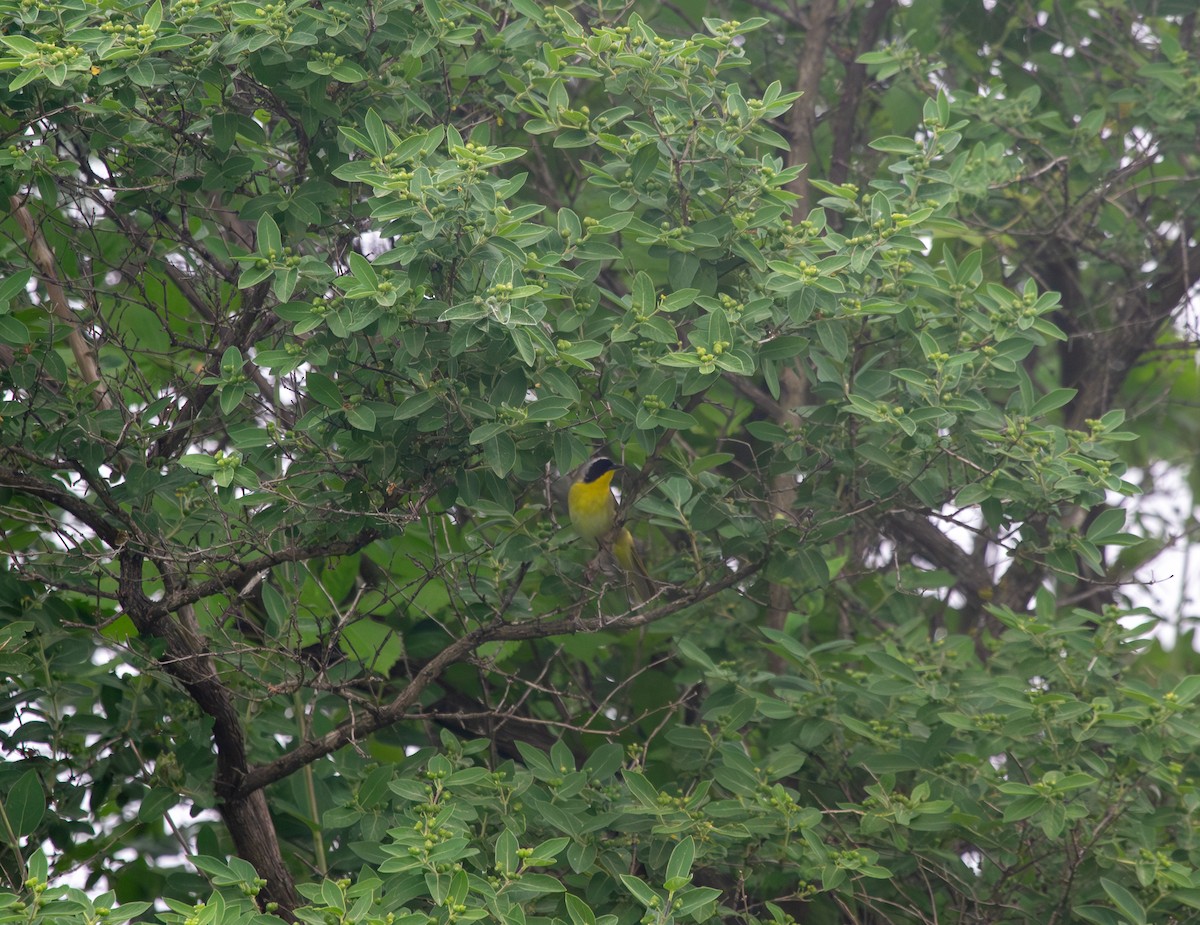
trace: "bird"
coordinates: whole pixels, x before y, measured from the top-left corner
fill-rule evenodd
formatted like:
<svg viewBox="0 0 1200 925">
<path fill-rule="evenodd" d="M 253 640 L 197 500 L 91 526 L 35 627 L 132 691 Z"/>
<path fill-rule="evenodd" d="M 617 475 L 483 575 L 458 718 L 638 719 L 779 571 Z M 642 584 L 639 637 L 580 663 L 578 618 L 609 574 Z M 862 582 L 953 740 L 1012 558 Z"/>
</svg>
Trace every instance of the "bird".
<svg viewBox="0 0 1200 925">
<path fill-rule="evenodd" d="M 637 602 L 647 600 L 653 592 L 650 578 L 638 552 L 633 536 L 627 527 L 617 522 L 617 504 L 610 485 L 618 467 L 610 458 L 603 455 L 594 457 L 580 469 L 568 492 L 568 508 L 571 521 L 579 535 L 586 539 L 594 539 L 602 550 L 607 549 L 625 574 L 630 586 L 632 598 Z"/>
</svg>

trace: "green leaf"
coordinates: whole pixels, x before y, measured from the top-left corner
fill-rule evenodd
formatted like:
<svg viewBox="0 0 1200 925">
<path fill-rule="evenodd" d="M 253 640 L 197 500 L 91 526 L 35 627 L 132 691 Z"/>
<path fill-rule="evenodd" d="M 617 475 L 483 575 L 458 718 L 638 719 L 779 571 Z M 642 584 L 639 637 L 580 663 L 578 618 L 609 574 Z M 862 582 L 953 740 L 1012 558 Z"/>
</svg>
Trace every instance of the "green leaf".
<svg viewBox="0 0 1200 925">
<path fill-rule="evenodd" d="M 849 351 L 849 343 L 843 324 L 830 320 L 823 320 L 817 322 L 815 327 L 821 344 L 834 360 L 840 362 L 845 361 Z"/>
<path fill-rule="evenodd" d="M 719 343 L 725 345 L 726 350 L 731 343 L 733 336 L 728 317 L 722 308 L 716 307 L 707 315 L 707 345 L 712 348 Z"/>
<path fill-rule="evenodd" d="M 263 215 L 258 221 L 256 229 L 258 252 L 270 258 L 277 258 L 282 259 L 283 249 L 280 230 L 274 219 L 269 215 Z"/>
<path fill-rule="evenodd" d="M 287 267 L 276 272 L 272 288 L 275 297 L 281 301 L 286 301 L 291 298 L 299 279 L 299 271 L 293 267 Z"/>
<path fill-rule="evenodd" d="M 219 403 L 222 414 L 227 416 L 232 415 L 246 395 L 248 390 L 244 387 L 239 385 L 229 385 L 227 384 L 220 387 L 219 392 Z"/>
<path fill-rule="evenodd" d="M 235 346 L 230 346 L 223 352 L 220 363 L 221 378 L 228 380 L 241 374 L 244 368 L 245 364 L 241 351 Z"/>
<path fill-rule="evenodd" d="M 314 371 L 307 374 L 305 383 L 309 394 L 318 402 L 326 407 L 341 410 L 343 403 L 343 399 L 336 383 L 330 377 Z"/>
<path fill-rule="evenodd" d="M 214 143 L 219 150 L 227 153 L 234 145 L 240 120 L 238 116 L 232 113 L 216 113 L 211 116 L 211 123 L 213 131 Z"/>
<path fill-rule="evenodd" d="M 202 475 L 211 475 L 217 471 L 219 467 L 217 461 L 212 457 L 202 454 L 189 454 L 180 458 L 179 464 L 185 468 Z"/>
<path fill-rule="evenodd" d="M 506 433 L 501 433 L 484 443 L 483 447 L 485 460 L 495 475 L 501 478 L 505 477 L 511 472 L 517 461 L 517 453 L 516 446 L 512 438 Z"/>
<path fill-rule="evenodd" d="M 512 4 L 515 9 L 524 16 L 540 24 L 545 23 L 545 13 L 541 5 L 533 0 L 512 0 Z M 594 925 L 591 921 L 586 925 Z M 574 925 L 581 925 L 577 921 Z"/>
<path fill-rule="evenodd" d="M 6 276 L 0 284 L 0 314 L 7 312 L 9 308 L 9 304 L 16 297 L 25 293 L 33 272 L 31 268 L 27 268 Z"/>
<path fill-rule="evenodd" d="M 572 399 L 563 397 L 546 397 L 538 400 L 529 405 L 527 411 L 527 419 L 532 422 L 545 422 L 558 420 L 570 413 L 575 403 Z"/>
<path fill-rule="evenodd" d="M 870 147 L 876 150 L 906 157 L 920 155 L 922 151 L 922 146 L 912 139 L 899 136 L 883 136 L 870 142 Z M 862 61 L 868 55 L 864 55 L 858 60 Z"/>
<path fill-rule="evenodd" d="M 634 797 L 646 806 L 658 806 L 658 792 L 642 774 L 632 771 L 626 771 L 622 776 Z"/>
<path fill-rule="evenodd" d="M 407 420 L 417 417 L 437 404 L 438 400 L 436 395 L 431 391 L 423 391 L 407 397 L 397 406 L 394 415 L 395 420 Z"/>
<path fill-rule="evenodd" d="M 1072 401 L 1078 393 L 1077 389 L 1062 388 L 1050 391 L 1035 402 L 1027 413 L 1031 417 L 1039 417 Z"/>
<path fill-rule="evenodd" d="M 695 843 L 690 836 L 680 841 L 673 850 L 667 864 L 664 885 L 669 892 L 675 892 L 691 881 L 691 868 L 695 858 Z"/>
<path fill-rule="evenodd" d="M 766 360 L 781 360 L 790 359 L 803 353 L 807 348 L 810 342 L 808 338 L 796 335 L 782 335 L 773 338 L 761 346 L 759 357 Z"/>
<path fill-rule="evenodd" d="M 0 314 L 0 342 L 16 346 L 27 344 L 33 342 L 28 328 L 19 320 L 9 315 Z"/>
<path fill-rule="evenodd" d="M 470 443 L 474 445 L 481 445 L 491 440 L 500 434 L 510 429 L 510 424 L 504 420 L 499 422 L 489 422 L 479 426 L 472 431 L 469 437 Z"/>
<path fill-rule="evenodd" d="M 701 911 L 705 907 L 717 902 L 721 896 L 721 891 L 711 887 L 699 887 L 685 890 L 678 898 L 678 907 L 673 910 L 678 917 L 691 916 Z"/>
<path fill-rule="evenodd" d="M 496 869 L 504 876 L 509 877 L 517 871 L 520 863 L 518 857 L 519 843 L 513 833 L 506 828 L 500 834 L 496 841 L 495 850 L 495 859 Z"/>
<path fill-rule="evenodd" d="M 1132 894 L 1124 886 L 1110 879 L 1101 877 L 1100 883 L 1105 892 L 1117 907 L 1125 918 L 1136 925 L 1145 925 L 1146 917 L 1144 909 Z"/>
<path fill-rule="evenodd" d="M 349 256 L 349 264 L 352 276 L 366 288 L 372 291 L 378 290 L 379 285 L 379 276 L 367 258 L 358 252 L 351 252 Z"/>
<path fill-rule="evenodd" d="M 1098 545 L 1103 545 L 1107 537 L 1121 533 L 1128 514 L 1120 508 L 1113 508 L 1100 513 L 1089 526 L 1086 533 L 1087 539 Z"/>
<path fill-rule="evenodd" d="M 143 22 L 146 27 L 154 31 L 158 30 L 162 23 L 163 11 L 161 0 L 155 0 L 148 9 L 144 17 Z"/>
<path fill-rule="evenodd" d="M 634 278 L 632 298 L 632 308 L 636 314 L 649 316 L 656 310 L 655 289 L 653 282 L 646 272 L 640 270 Z"/>
<path fill-rule="evenodd" d="M 376 429 L 376 414 L 367 404 L 358 404 L 350 407 L 346 412 L 348 422 L 356 429 L 371 432 Z"/>
<path fill-rule="evenodd" d="M 237 285 L 239 289 L 246 289 L 254 286 L 273 276 L 275 271 L 270 267 L 252 267 L 246 269 L 240 274 Z"/>
<path fill-rule="evenodd" d="M 570 837 L 556 837 L 545 841 L 536 846 L 531 855 L 526 861 L 526 865 L 547 865 L 555 863 L 557 856 L 564 851 L 571 842 Z"/>
<path fill-rule="evenodd" d="M 1173 688 L 1172 692 L 1175 704 L 1185 705 L 1194 700 L 1200 693 L 1200 675 L 1190 675 L 1182 680 Z"/>
<path fill-rule="evenodd" d="M 20 35 L 0 35 L 0 41 L 16 52 L 21 55 L 37 55 L 39 51 L 36 43 L 26 36 Z"/>
<path fill-rule="evenodd" d="M 1076 905 L 1072 909 L 1073 914 L 1085 921 L 1100 925 L 1122 925 L 1126 920 L 1122 919 L 1112 907 L 1108 905 L 1103 906 L 1091 905 Z"/>
<path fill-rule="evenodd" d="M 873 65 L 878 64 L 887 64 L 895 60 L 895 52 L 889 50 L 887 51 L 877 51 L 867 52 L 860 55 L 855 59 L 857 63 Z"/>
<path fill-rule="evenodd" d="M 677 311 L 692 305 L 701 290 L 692 288 L 682 288 L 665 295 L 659 302 L 658 307 L 660 311 L 669 312 Z"/>
<path fill-rule="evenodd" d="M 616 743 L 609 743 L 596 749 L 584 764 L 583 771 L 594 781 L 601 782 L 609 779 L 622 767 L 624 760 L 624 749 Z"/>
<path fill-rule="evenodd" d="M 143 822 L 152 823 L 160 822 L 167 811 L 179 803 L 180 797 L 176 791 L 164 788 L 153 788 L 144 795 L 138 810 L 138 819 Z"/>
<path fill-rule="evenodd" d="M 18 836 L 27 836 L 36 831 L 46 813 L 47 803 L 43 786 L 39 775 L 34 771 L 30 770 L 21 775 L 11 786 L 6 797 L 2 798 L 2 804 L 14 834 Z"/>
<path fill-rule="evenodd" d="M 378 158 L 382 158 L 391 150 L 387 131 L 382 120 L 373 108 L 368 110 L 364 123 L 371 146 L 372 153 Z"/>
<path fill-rule="evenodd" d="M 631 894 L 644 906 L 648 909 L 658 908 L 661 904 L 662 900 L 652 888 L 641 879 L 633 875 L 623 873 L 619 875 L 622 883 Z"/>
<path fill-rule="evenodd" d="M 594 912 L 583 900 L 568 892 L 564 897 L 565 903 L 572 925 L 596 925 L 597 920 Z"/>
<path fill-rule="evenodd" d="M 354 62 L 346 61 L 334 65 L 331 71 L 331 75 L 340 82 L 349 84 L 358 83 L 367 80 L 369 75 L 363 68 Z"/>
</svg>

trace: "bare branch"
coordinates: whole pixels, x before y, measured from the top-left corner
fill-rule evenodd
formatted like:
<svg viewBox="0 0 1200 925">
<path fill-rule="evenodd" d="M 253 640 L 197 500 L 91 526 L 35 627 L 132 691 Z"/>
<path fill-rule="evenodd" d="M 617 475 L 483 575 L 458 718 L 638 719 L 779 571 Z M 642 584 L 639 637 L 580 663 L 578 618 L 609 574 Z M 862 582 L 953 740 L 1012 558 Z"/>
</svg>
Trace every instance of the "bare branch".
<svg viewBox="0 0 1200 925">
<path fill-rule="evenodd" d="M 19 195 L 13 194 L 9 198 L 13 214 L 25 237 L 33 260 L 39 271 L 47 292 L 54 315 L 69 327 L 68 342 L 83 381 L 94 386 L 94 400 L 97 406 L 106 410 L 112 410 L 116 405 L 106 383 L 101 375 L 98 361 L 92 346 L 84 336 L 79 319 L 69 303 L 53 253 L 24 201 Z"/>
<path fill-rule="evenodd" d="M 820 102 L 820 81 L 823 74 L 830 35 L 837 8 L 837 0 L 813 0 L 806 9 L 807 29 L 796 73 L 795 89 L 802 94 L 793 106 L 789 118 L 790 166 L 803 165 L 810 168 L 814 152 L 813 140 L 817 119 L 817 108 Z M 798 222 L 806 218 L 813 207 L 806 171 L 789 184 L 789 190 L 799 196 L 793 209 L 794 220 Z"/>
<path fill-rule="evenodd" d="M 403 719 L 425 690 L 450 666 L 463 660 L 481 646 L 489 642 L 539 639 L 559 635 L 633 629 L 649 625 L 687 607 L 746 581 L 760 570 L 764 562 L 758 562 L 653 610 L 634 610 L 622 616 L 610 619 L 601 616 L 590 618 L 567 617 L 555 620 L 509 623 L 497 618 L 454 641 L 422 667 L 403 691 L 389 703 L 373 710 L 366 716 L 352 716 L 326 735 L 306 741 L 274 761 L 251 768 L 238 789 L 238 794 L 248 794 L 286 777 L 308 764 L 350 743 Z"/>
<path fill-rule="evenodd" d="M 119 529 L 107 520 L 100 510 L 56 482 L 39 480 L 19 469 L 0 465 L 0 487 L 10 488 L 48 502 L 71 514 L 92 530 L 101 540 L 114 549 L 118 548 L 123 542 Z"/>
<path fill-rule="evenodd" d="M 259 573 L 266 571 L 279 564 L 302 561 L 320 556 L 337 556 L 350 554 L 360 550 L 381 536 L 379 529 L 369 528 L 343 540 L 319 542 L 304 546 L 289 546 L 266 554 L 223 571 L 218 575 L 206 581 L 184 586 L 166 595 L 162 601 L 149 603 L 148 614 L 154 619 L 159 619 L 210 596 L 234 587 L 239 587 Z"/>
</svg>

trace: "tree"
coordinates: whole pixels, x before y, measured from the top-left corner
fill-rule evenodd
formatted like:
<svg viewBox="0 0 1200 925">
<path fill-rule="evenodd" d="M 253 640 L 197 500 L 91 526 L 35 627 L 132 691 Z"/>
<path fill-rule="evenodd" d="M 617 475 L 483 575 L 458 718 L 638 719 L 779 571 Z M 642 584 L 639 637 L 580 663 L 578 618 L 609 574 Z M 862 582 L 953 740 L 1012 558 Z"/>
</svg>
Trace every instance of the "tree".
<svg viewBox="0 0 1200 925">
<path fill-rule="evenodd" d="M 24 915 L 127 920 L 162 898 L 169 923 L 251 919 L 262 908 L 301 921 L 663 921 L 1164 921 L 1200 904 L 1193 834 L 1197 685 L 1185 653 L 1141 655 L 1140 630 L 1122 625 L 1122 581 L 1167 541 L 1146 527 L 1126 533 L 1127 467 L 1194 447 L 1196 426 L 1167 401 L 1152 418 L 1137 402 L 1195 386 L 1170 360 L 1194 274 L 1194 13 L 1006 5 L 944 13 L 938 3 L 648 4 L 640 11 L 404 0 L 359 4 L 193 0 L 137 5 L 0 0 L 5 15 L 0 164 L 10 210 L 0 251 L 0 463 L 3 611 L 5 908 Z M 558 499 L 569 474 L 600 450 L 623 462 L 622 507 L 650 562 L 657 593 L 631 600 L 620 572 L 572 535 Z M 81 868 L 96 898 L 57 879 Z"/>
</svg>

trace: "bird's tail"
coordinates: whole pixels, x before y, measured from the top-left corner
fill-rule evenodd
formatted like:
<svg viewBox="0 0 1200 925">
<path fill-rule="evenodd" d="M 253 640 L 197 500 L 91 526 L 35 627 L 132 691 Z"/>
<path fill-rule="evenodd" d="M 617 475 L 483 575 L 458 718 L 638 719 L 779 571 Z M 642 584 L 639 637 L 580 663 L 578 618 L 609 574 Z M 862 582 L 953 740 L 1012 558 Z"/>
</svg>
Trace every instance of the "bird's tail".
<svg viewBox="0 0 1200 925">
<path fill-rule="evenodd" d="M 636 605 L 649 600 L 656 592 L 654 581 L 650 576 L 640 555 L 633 536 L 627 527 L 621 526 L 616 530 L 612 540 L 612 553 L 625 575 L 628 585 L 631 605 Z"/>
</svg>

